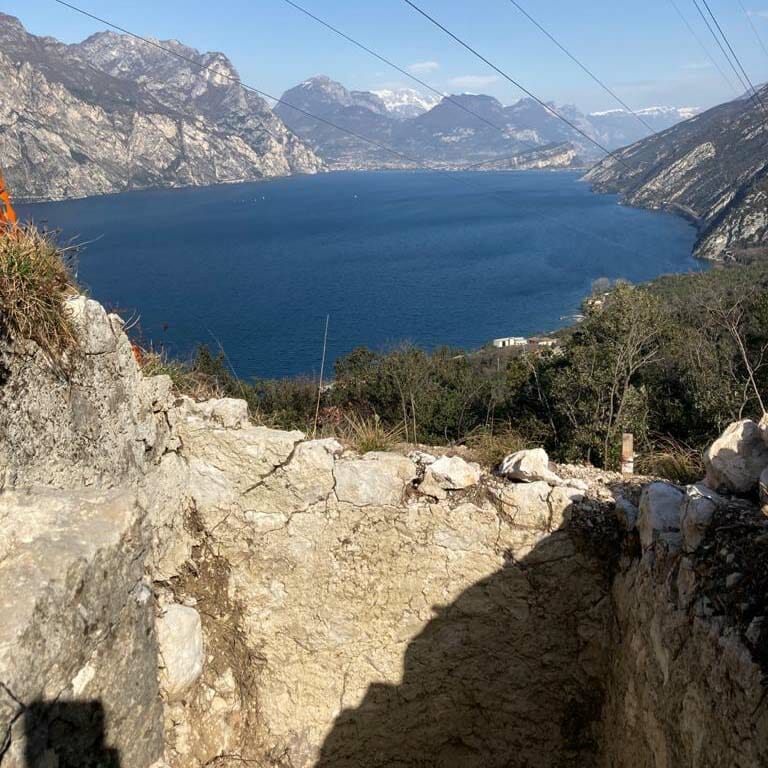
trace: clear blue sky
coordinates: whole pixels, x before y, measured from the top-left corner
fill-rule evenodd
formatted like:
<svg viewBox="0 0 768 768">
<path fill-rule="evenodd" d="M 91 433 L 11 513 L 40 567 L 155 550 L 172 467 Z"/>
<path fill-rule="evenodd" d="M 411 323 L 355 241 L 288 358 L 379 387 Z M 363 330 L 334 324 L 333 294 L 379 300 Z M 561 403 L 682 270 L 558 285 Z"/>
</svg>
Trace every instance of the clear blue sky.
<svg viewBox="0 0 768 768">
<path fill-rule="evenodd" d="M 324 73 L 357 90 L 409 85 L 409 81 L 278 0 L 74 0 L 76 4 L 143 35 L 178 39 L 202 50 L 221 50 L 233 60 L 245 81 L 277 95 L 311 75 Z M 519 0 L 524 7 L 603 78 L 634 108 L 659 104 L 679 106 L 711 106 L 733 95 L 673 9 L 671 0 Z M 488 92 L 506 103 L 513 103 L 521 94 L 399 0 L 298 0 L 307 8 L 446 92 Z M 508 0 L 420 0 L 423 7 L 543 98 L 575 104 L 585 110 L 608 109 L 617 105 L 533 27 Z M 73 42 L 101 29 L 101 25 L 60 6 L 52 0 L 4 0 L 1 10 L 19 17 L 30 31 Z M 708 0 L 754 83 L 768 81 L 768 57 L 756 40 L 738 0 Z M 734 79 L 690 0 L 675 0 L 728 75 Z M 768 0 L 742 0 L 760 34 L 768 47 Z"/>
</svg>

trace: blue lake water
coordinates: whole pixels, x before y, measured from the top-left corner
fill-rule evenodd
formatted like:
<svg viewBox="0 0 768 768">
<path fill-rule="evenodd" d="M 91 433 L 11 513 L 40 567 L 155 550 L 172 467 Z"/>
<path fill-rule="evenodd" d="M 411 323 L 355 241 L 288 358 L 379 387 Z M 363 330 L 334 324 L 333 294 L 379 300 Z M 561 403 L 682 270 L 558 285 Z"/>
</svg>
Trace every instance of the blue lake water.
<svg viewBox="0 0 768 768">
<path fill-rule="evenodd" d="M 378 173 L 340 173 L 207 188 L 137 192 L 76 201 L 21 206 L 22 215 L 61 231 L 62 238 L 88 243 L 80 257 L 78 278 L 93 296 L 125 317 L 138 314 L 144 342 L 185 357 L 200 343 L 224 347 L 238 375 L 274 377 L 319 371 L 326 314 L 330 315 L 329 360 L 362 345 L 380 349 L 406 339 L 429 348 L 445 344 L 473 349 L 498 336 L 523 335 L 555 329 L 576 311 L 596 277 L 625 278 L 639 283 L 664 273 L 703 269 L 690 255 L 696 231 L 678 216 L 621 207 L 614 196 L 596 195 L 572 172 L 466 173 L 455 184 L 446 174 L 422 172 Z"/>
</svg>

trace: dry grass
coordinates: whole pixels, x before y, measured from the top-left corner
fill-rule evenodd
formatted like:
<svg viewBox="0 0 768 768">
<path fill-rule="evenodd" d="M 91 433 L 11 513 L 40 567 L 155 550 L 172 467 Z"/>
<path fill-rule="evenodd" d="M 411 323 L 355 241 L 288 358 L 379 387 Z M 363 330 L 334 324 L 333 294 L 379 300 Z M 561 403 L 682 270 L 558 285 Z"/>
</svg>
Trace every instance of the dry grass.
<svg viewBox="0 0 768 768">
<path fill-rule="evenodd" d="M 190 366 L 182 362 L 170 358 L 163 352 L 141 349 L 141 356 L 142 360 L 141 365 L 142 373 L 148 377 L 160 375 L 166 375 L 170 377 L 177 392 L 199 401 L 223 397 L 224 395 L 220 386 L 214 377 L 192 370 Z"/>
<path fill-rule="evenodd" d="M 493 469 L 497 467 L 508 454 L 531 447 L 530 442 L 514 430 L 506 429 L 499 431 L 492 431 L 483 427 L 470 433 L 466 440 L 466 445 L 470 450 L 474 459 L 483 465 Z"/>
<path fill-rule="evenodd" d="M 354 414 L 345 416 L 345 426 L 342 430 L 342 438 L 349 442 L 361 454 L 376 451 L 385 451 L 393 449 L 398 443 L 402 442 L 405 435 L 405 431 L 402 425 L 387 429 L 376 414 L 371 418 L 365 418 Z"/>
<path fill-rule="evenodd" d="M 705 474 L 701 452 L 670 437 L 655 438 L 653 445 L 650 450 L 639 455 L 635 463 L 635 471 L 641 474 L 660 477 L 682 485 L 698 482 Z"/>
<path fill-rule="evenodd" d="M 64 306 L 64 299 L 77 291 L 66 262 L 67 252 L 59 248 L 51 237 L 31 226 L 16 229 L 12 234 L 0 234 L 0 331 L 13 340 L 32 340 L 53 359 L 58 360 L 67 352 L 75 349 L 78 344 L 77 335 Z"/>
</svg>

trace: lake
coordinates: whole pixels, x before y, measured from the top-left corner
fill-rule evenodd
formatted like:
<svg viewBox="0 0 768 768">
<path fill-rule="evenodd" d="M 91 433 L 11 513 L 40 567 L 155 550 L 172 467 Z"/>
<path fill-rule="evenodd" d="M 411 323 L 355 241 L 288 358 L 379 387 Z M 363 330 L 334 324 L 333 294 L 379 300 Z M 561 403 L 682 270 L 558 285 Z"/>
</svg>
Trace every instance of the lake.
<svg viewBox="0 0 768 768">
<path fill-rule="evenodd" d="M 431 349 L 441 344 L 474 349 L 494 338 L 552 330 L 567 323 L 597 277 L 626 278 L 637 283 L 665 273 L 701 270 L 704 265 L 690 256 L 696 230 L 676 215 L 620 207 L 615 196 L 593 194 L 574 172 L 513 173 L 351 172 L 204 188 L 144 191 L 75 201 L 19 206 L 22 215 L 61 231 L 62 238 L 86 243 L 79 259 L 78 279 L 91 295 L 126 318 L 138 316 L 143 342 L 187 358 L 198 343 L 224 348 L 238 376 L 277 377 L 319 371 L 326 314 L 330 316 L 328 355 L 330 361 L 360 345 L 380 349 L 407 339 Z"/>
</svg>

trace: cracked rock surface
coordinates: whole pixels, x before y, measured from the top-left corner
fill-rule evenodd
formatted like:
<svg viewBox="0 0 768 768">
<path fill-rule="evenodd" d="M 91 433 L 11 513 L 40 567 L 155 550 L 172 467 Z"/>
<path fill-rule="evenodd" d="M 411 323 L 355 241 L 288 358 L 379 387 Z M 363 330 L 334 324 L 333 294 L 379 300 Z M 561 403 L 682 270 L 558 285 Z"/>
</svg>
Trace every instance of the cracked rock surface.
<svg viewBox="0 0 768 768">
<path fill-rule="evenodd" d="M 766 570 L 768 538 L 765 519 L 750 501 L 724 498 L 702 484 L 685 489 L 572 466 L 558 466 L 554 477 L 517 483 L 482 472 L 462 459 L 390 453 L 355 454 L 337 441 L 252 425 L 242 401 L 223 399 L 200 403 L 173 394 L 167 377 L 143 378 L 117 317 L 80 296 L 69 303 L 82 337 L 82 351 L 65 372 L 50 366 L 33 346 L 3 346 L 5 377 L 0 389 L 0 609 L 0 764 L 21 768 L 30 754 L 41 760 L 64 722 L 67 750 L 118 757 L 125 768 L 231 768 L 248 764 L 289 768 L 405 766 L 628 768 L 758 766 L 768 761 Z"/>
</svg>

